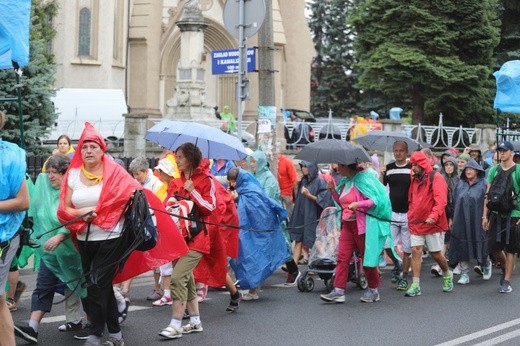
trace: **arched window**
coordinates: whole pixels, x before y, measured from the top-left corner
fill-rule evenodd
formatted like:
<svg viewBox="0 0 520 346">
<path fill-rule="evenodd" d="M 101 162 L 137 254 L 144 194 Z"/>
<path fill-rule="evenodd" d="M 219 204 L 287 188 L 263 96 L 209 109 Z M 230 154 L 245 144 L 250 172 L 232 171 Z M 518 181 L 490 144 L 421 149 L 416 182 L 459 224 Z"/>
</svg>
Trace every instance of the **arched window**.
<svg viewBox="0 0 520 346">
<path fill-rule="evenodd" d="M 91 54 L 90 50 L 91 40 L 91 12 L 89 8 L 84 7 L 80 10 L 79 21 L 79 29 L 78 52 L 78 56 L 90 56 Z"/>
</svg>

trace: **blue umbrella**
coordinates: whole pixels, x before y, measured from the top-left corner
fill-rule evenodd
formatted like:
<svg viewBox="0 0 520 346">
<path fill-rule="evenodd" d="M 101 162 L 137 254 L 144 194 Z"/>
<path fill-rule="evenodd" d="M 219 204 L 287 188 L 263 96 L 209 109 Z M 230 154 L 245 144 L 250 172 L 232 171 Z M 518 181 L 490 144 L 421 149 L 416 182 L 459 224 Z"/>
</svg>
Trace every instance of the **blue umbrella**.
<svg viewBox="0 0 520 346">
<path fill-rule="evenodd" d="M 146 139 L 170 150 L 175 150 L 181 145 L 188 142 L 196 145 L 201 151 L 203 156 L 207 158 L 216 159 L 241 160 L 247 157 L 248 155 L 241 141 L 236 137 L 223 132 L 219 129 L 202 124 L 192 122 L 188 122 L 167 120 L 161 120 L 146 132 L 145 139 Z"/>
</svg>

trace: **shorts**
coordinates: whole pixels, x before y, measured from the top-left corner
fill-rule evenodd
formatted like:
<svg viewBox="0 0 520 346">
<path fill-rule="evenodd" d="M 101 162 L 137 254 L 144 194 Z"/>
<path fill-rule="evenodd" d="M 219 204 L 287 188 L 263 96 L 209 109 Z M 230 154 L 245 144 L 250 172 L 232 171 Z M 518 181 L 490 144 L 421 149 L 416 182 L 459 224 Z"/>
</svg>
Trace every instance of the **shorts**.
<svg viewBox="0 0 520 346">
<path fill-rule="evenodd" d="M 8 278 L 9 270 L 11 266 L 11 263 L 18 249 L 20 236 L 16 235 L 15 237 L 10 240 L 10 245 L 6 252 L 4 260 L 0 259 L 0 296 L 5 296 L 5 292 L 6 285 Z"/>
<path fill-rule="evenodd" d="M 426 245 L 429 252 L 438 252 L 442 250 L 444 246 L 444 232 L 437 233 L 424 235 L 417 235 L 411 234 L 411 246 L 413 247 L 418 246 L 422 246 Z"/>
<path fill-rule="evenodd" d="M 512 217 L 510 220 L 509 235 L 509 243 L 507 240 L 507 233 L 506 228 L 507 222 L 507 218 L 500 218 L 500 225 L 497 225 L 499 218 L 497 214 L 491 213 L 489 217 L 488 246 L 489 253 L 494 253 L 504 251 L 507 253 L 520 253 L 520 226 L 516 224 L 520 218 L 516 217 Z M 497 227 L 501 228 L 499 235 L 499 239 L 497 242 Z"/>
<path fill-rule="evenodd" d="M 400 241 L 401 245 L 402 251 L 409 254 L 411 253 L 410 231 L 409 230 L 407 213 L 400 213 L 392 212 L 391 234 L 394 246 L 397 246 Z M 385 249 L 390 248 L 388 239 L 385 245 Z"/>
</svg>

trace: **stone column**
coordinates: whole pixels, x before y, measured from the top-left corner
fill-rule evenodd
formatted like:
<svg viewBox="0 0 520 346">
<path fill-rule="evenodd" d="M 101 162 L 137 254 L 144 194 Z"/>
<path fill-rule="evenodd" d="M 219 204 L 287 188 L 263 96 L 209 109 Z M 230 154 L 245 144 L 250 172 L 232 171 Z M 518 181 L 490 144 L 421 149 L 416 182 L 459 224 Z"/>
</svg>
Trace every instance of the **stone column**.
<svg viewBox="0 0 520 346">
<path fill-rule="evenodd" d="M 486 149 L 493 145 L 496 141 L 496 129 L 497 131 L 496 125 L 492 124 L 476 124 L 475 127 L 477 129 L 481 129 L 480 146 Z"/>
<path fill-rule="evenodd" d="M 127 114 L 124 114 L 125 119 L 124 144 L 124 148 L 123 157 L 130 157 L 134 158 L 138 156 L 146 156 L 146 141 L 144 138 L 147 129 L 146 126 L 146 122 L 148 118 L 148 114 L 138 114 L 131 113 Z"/>
<path fill-rule="evenodd" d="M 208 25 L 205 20 L 199 7 L 197 0 L 188 0 L 184 6 L 184 12 L 181 20 L 176 23 L 181 32 L 181 54 L 177 71 L 176 92 L 174 98 L 167 101 L 168 108 L 166 117 L 172 119 L 180 119 L 191 120 L 202 122 L 213 118 L 213 110 L 210 106 L 206 104 L 206 83 L 204 79 L 205 73 L 205 69 L 202 63 L 206 58 L 206 54 L 204 51 L 204 31 Z"/>
<path fill-rule="evenodd" d="M 382 129 L 385 131 L 394 132 L 402 132 L 402 124 L 400 120 L 382 119 L 381 121 L 382 125 Z"/>
</svg>

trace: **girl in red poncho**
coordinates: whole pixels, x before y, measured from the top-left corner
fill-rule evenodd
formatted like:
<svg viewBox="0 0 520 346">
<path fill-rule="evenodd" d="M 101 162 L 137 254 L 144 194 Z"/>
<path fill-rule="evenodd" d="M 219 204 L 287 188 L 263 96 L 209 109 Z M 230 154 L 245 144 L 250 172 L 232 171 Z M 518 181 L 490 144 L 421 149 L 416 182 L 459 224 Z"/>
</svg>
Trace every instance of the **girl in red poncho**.
<svg viewBox="0 0 520 346">
<path fill-rule="evenodd" d="M 159 336 L 169 339 L 181 338 L 183 333 L 202 332 L 200 317 L 193 271 L 203 256 L 210 253 L 210 235 L 202 231 L 188 241 L 189 252 L 175 263 L 171 277 L 172 311 L 172 318 L 168 326 L 160 331 Z M 191 200 L 200 213 L 205 218 L 211 214 L 216 208 L 216 190 L 214 181 L 209 174 L 200 167 L 202 156 L 201 152 L 193 143 L 185 143 L 176 150 L 176 156 L 178 168 L 181 174 L 180 181 L 170 184 L 168 191 L 168 196 L 177 199 L 185 198 Z M 186 306 L 190 317 L 190 322 L 182 327 L 182 319 Z M 182 235 L 186 237 L 187 233 Z"/>
</svg>

